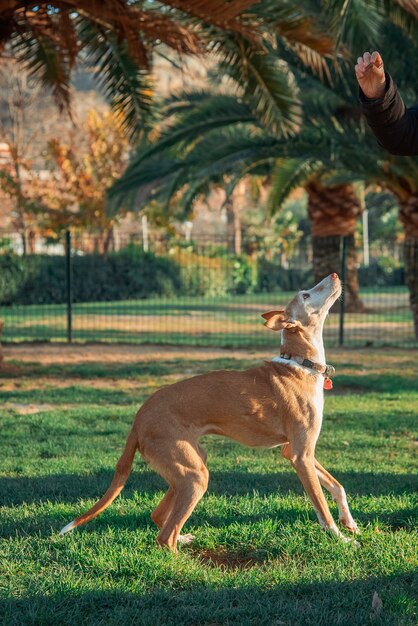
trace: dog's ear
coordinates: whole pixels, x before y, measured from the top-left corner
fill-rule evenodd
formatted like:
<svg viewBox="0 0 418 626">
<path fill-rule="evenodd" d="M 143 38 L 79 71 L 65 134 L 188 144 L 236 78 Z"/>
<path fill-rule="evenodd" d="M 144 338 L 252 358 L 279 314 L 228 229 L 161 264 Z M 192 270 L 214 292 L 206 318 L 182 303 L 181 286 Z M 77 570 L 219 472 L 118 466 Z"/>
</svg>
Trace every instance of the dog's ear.
<svg viewBox="0 0 418 626">
<path fill-rule="evenodd" d="M 283 310 L 278 310 L 274 311 L 270 311 L 261 315 L 266 320 L 264 325 L 274 331 L 279 331 L 285 329 L 296 329 L 296 327 L 300 326 L 300 322 L 296 320 L 291 319 L 287 313 Z"/>
</svg>

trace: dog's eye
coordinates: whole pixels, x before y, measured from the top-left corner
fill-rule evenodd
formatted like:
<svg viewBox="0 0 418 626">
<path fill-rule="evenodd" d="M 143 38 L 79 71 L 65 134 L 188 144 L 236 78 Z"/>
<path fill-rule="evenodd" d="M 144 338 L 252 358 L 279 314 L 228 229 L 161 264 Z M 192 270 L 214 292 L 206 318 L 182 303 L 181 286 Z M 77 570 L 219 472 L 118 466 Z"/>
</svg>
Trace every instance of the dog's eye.
<svg viewBox="0 0 418 626">
<path fill-rule="evenodd" d="M 310 294 L 308 293 L 303 293 L 303 295 L 302 293 L 303 297 L 305 300 L 309 298 L 310 296 Z"/>
</svg>

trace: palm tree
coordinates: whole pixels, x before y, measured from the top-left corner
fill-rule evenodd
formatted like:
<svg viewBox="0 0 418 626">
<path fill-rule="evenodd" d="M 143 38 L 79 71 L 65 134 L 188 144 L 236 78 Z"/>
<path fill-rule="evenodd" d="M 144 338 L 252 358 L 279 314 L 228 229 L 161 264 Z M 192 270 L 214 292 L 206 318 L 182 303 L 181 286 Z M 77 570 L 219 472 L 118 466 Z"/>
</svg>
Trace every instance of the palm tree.
<svg viewBox="0 0 418 626">
<path fill-rule="evenodd" d="M 123 194 L 136 196 L 139 190 L 139 200 L 143 201 L 152 192 L 160 172 L 164 171 L 164 195 L 169 199 L 183 180 L 180 171 L 185 172 L 186 166 L 181 161 L 187 154 L 189 146 L 198 146 L 204 138 L 212 133 L 214 137 L 219 129 L 234 129 L 247 125 L 249 135 L 254 127 L 258 133 L 267 132 L 274 142 L 277 137 L 289 137 L 299 132 L 301 123 L 301 103 L 296 84 L 288 63 L 282 61 L 278 43 L 304 67 L 321 76 L 329 72 L 328 65 L 335 53 L 335 42 L 328 34 L 331 25 L 323 19 L 320 0 L 311 0 L 297 7 L 285 0 L 281 2 L 264 2 L 253 10 L 268 30 L 263 53 L 251 47 L 245 38 L 238 36 L 229 39 L 217 52 L 218 63 L 212 76 L 213 84 L 207 91 L 174 94 L 164 105 L 157 116 L 160 127 L 158 135 L 153 128 L 151 141 L 144 138 L 133 157 L 126 173 L 113 190 L 113 197 Z M 230 77 L 227 89 L 219 89 L 219 73 Z M 159 154 L 154 161 L 159 164 L 153 176 L 154 156 Z M 202 188 L 206 181 L 205 177 L 198 186 Z M 144 195 L 144 183 L 148 187 Z M 166 161 L 161 162 L 162 153 Z"/>
<path fill-rule="evenodd" d="M 418 339 L 418 167 L 416 159 L 411 157 L 395 157 L 379 149 L 374 139 L 351 120 L 340 127 L 334 126 L 329 128 L 326 136 L 321 139 L 312 137 L 303 144 L 293 146 L 293 158 L 285 162 L 277 175 L 271 196 L 279 205 L 293 187 L 300 185 L 302 180 L 309 181 L 326 171 L 325 179 L 329 188 L 334 190 L 351 185 L 353 181 L 360 181 L 369 185 L 377 185 L 390 192 L 395 196 L 399 204 L 399 217 L 404 229 L 404 258 L 406 283 L 409 290 L 411 308 L 413 315 L 416 336 Z M 418 47 L 409 46 L 408 51 L 409 58 L 418 60 Z M 326 219 L 326 207 L 323 213 L 319 212 L 319 218 Z M 324 198 L 323 207 L 330 206 L 329 199 Z M 400 73 L 398 82 L 403 82 Z"/>
<path fill-rule="evenodd" d="M 357 253 L 355 243 L 355 233 L 357 217 L 361 214 L 362 209 L 352 184 L 343 184 L 327 186 L 321 181 L 320 177 L 315 177 L 305 184 L 305 188 L 308 194 L 308 214 L 310 219 L 313 257 L 313 268 L 315 281 L 318 282 L 341 266 L 341 251 L 342 237 L 346 237 L 346 269 L 344 289 L 344 298 L 345 310 L 359 312 L 365 308 L 358 294 Z"/>
<path fill-rule="evenodd" d="M 211 48 L 218 48 L 219 55 L 231 55 L 231 48 L 234 37 L 241 37 L 256 48 L 260 48 L 261 38 L 257 22 L 257 13 L 250 13 L 255 0 L 233 0 L 227 3 L 216 0 L 170 0 L 142 2 L 138 0 L 47 0 L 30 1 L 2 0 L 0 8 L 0 55 L 12 56 L 30 70 L 31 74 L 52 90 L 59 107 L 68 109 L 70 104 L 70 79 L 77 60 L 88 64 L 113 107 L 124 114 L 127 128 L 134 136 L 138 131 L 138 123 L 149 113 L 153 86 L 149 73 L 154 52 L 163 45 L 179 54 L 200 54 Z"/>
<path fill-rule="evenodd" d="M 414 321 L 415 333 L 416 338 L 418 339 L 418 189 L 411 194 L 407 200 L 400 201 L 400 218 L 405 230 L 405 245 L 404 252 L 405 274 L 406 283 L 408 287 L 410 295 L 410 303 Z"/>
<path fill-rule="evenodd" d="M 418 340 L 418 167 L 416 159 L 410 157 L 398 158 L 387 156 L 379 159 L 376 154 L 376 159 L 366 160 L 360 167 L 358 163 L 353 163 L 350 175 L 367 182 L 377 184 L 389 191 L 397 198 L 399 205 L 399 217 L 404 229 L 405 238 L 404 247 L 405 281 L 409 290 L 411 308 L 414 322 L 415 334 Z M 348 176 L 347 169 L 339 172 L 340 180 Z"/>
<path fill-rule="evenodd" d="M 291 70 L 299 75 L 299 84 L 304 96 L 304 130 L 290 142 L 268 132 L 250 99 L 221 94 L 183 94 L 169 103 L 165 113 L 172 113 L 173 122 L 154 145 L 141 147 L 121 181 L 115 186 L 114 193 L 124 194 L 139 188 L 146 191 L 142 198 L 161 196 L 168 202 L 175 190 L 186 189 L 183 202 L 187 205 L 207 187 L 209 181 L 223 181 L 227 175 L 229 190 L 244 176 L 255 174 L 269 175 L 272 182 L 270 209 L 275 212 L 296 185 L 305 185 L 309 196 L 309 213 L 311 217 L 315 258 L 314 267 L 318 278 L 334 270 L 338 259 L 341 235 L 348 236 L 348 268 L 346 296 L 348 308 L 362 309 L 358 291 L 354 238 L 355 220 L 361 209 L 351 184 L 353 180 L 365 178 L 353 171 L 353 163 L 368 169 L 364 158 L 359 158 L 358 148 L 375 163 L 379 161 L 379 153 L 373 141 L 365 133 L 356 104 L 356 84 L 353 77 L 348 78 L 325 62 L 321 83 L 310 66 L 305 64 L 287 45 L 283 38 L 278 38 L 276 50 Z M 402 8 L 393 4 L 388 8 L 390 16 L 404 28 L 372 13 L 372 25 L 389 43 L 396 37 L 404 52 L 410 54 L 411 44 L 408 33 L 415 32 L 417 23 L 413 20 L 402 21 L 407 14 Z M 331 180 L 343 163 L 347 175 L 340 182 Z M 333 2 L 334 6 L 346 10 L 350 3 Z M 348 38 L 352 44 L 354 32 L 348 31 Z"/>
<path fill-rule="evenodd" d="M 126 192 L 139 190 L 141 202 L 145 203 L 155 197 L 168 204 L 173 197 L 179 202 L 178 190 L 183 190 L 181 201 L 186 212 L 191 210 L 194 200 L 208 191 L 210 183 L 224 186 L 228 198 L 233 197 L 235 187 L 246 176 L 257 174 L 269 177 L 272 189 L 269 202 L 269 213 L 276 214 L 294 187 L 304 185 L 308 193 L 308 213 L 311 221 L 315 278 L 319 280 L 340 266 L 340 250 L 341 236 L 348 236 L 348 260 L 346 280 L 346 310 L 361 310 L 363 305 L 358 295 L 357 269 L 354 239 L 356 219 L 362 210 L 352 187 L 347 184 L 329 187 L 324 180 L 324 173 L 329 167 L 314 159 L 301 159 L 300 155 L 305 149 L 315 150 L 317 138 L 302 133 L 299 139 L 290 141 L 272 137 L 251 112 L 251 108 L 243 101 L 238 101 L 231 96 L 206 94 L 199 100 L 195 94 L 189 101 L 184 93 L 180 110 L 171 102 L 167 109 L 172 113 L 179 113 L 176 122 L 157 144 L 152 145 L 137 154 L 137 160 L 131 163 L 126 175 L 115 185 L 114 192 L 119 192 L 119 198 L 126 198 Z M 286 154 L 296 153 L 300 158 L 282 159 Z"/>
<path fill-rule="evenodd" d="M 284 189 L 280 199 L 270 199 L 270 213 L 277 213 L 289 192 L 294 189 L 295 172 L 289 170 L 295 165 L 297 170 L 296 183 L 306 185 L 309 200 L 308 211 L 312 226 L 313 257 L 315 278 L 319 281 L 340 266 L 340 244 L 342 234 L 348 237 L 348 269 L 346 277 L 346 310 L 361 310 L 363 306 L 358 294 L 357 266 L 354 239 L 356 220 L 361 211 L 356 195 L 349 185 L 341 185 L 331 189 L 322 182 L 323 172 L 306 171 L 306 176 L 301 176 L 298 159 L 284 163 L 282 157 L 289 152 L 288 140 L 275 138 L 258 118 L 250 100 L 243 98 L 239 100 L 228 94 L 201 94 L 184 94 L 168 103 L 163 117 L 171 115 L 176 120 L 162 135 L 157 143 L 140 151 L 123 178 L 116 186 L 114 191 L 124 192 L 134 189 L 136 185 L 146 185 L 149 193 L 165 197 L 168 202 L 174 192 L 181 188 L 186 189 L 183 199 L 184 205 L 190 209 L 194 199 L 206 191 L 209 182 L 223 184 L 230 196 L 241 178 L 251 174 L 263 173 L 272 177 L 274 194 Z M 158 173 L 152 182 L 154 158 Z M 162 150 L 166 159 L 163 164 L 160 159 Z M 310 114 L 308 120 L 317 123 Z M 141 200 L 147 201 L 147 194 Z M 141 175 L 146 176 L 141 183 Z"/>
</svg>

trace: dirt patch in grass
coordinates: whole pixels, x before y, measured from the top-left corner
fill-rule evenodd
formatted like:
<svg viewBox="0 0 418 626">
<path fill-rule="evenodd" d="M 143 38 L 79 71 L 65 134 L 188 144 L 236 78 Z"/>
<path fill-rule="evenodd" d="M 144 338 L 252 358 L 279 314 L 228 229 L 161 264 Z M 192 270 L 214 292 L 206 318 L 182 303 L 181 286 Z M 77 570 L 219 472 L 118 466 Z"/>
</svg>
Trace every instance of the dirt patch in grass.
<svg viewBox="0 0 418 626">
<path fill-rule="evenodd" d="M 43 365 L 56 364 L 103 363 L 139 363 L 179 359 L 200 361 L 230 358 L 238 361 L 255 360 L 269 360 L 279 352 L 278 342 L 273 340 L 271 349 L 234 349 L 194 347 L 136 344 L 111 344 L 93 343 L 81 344 L 43 343 L 39 344 L 27 343 L 11 344 L 4 346 L 4 361 L 1 366 L 3 371 L 19 372 L 19 367 L 9 361 L 18 361 L 24 363 L 38 363 Z M 407 363 L 410 364 L 415 355 L 413 350 L 394 348 L 354 348 L 352 349 L 335 349 L 327 351 L 327 361 L 331 362 L 348 364 L 352 362 L 366 368 L 377 367 L 384 370 L 388 366 L 403 366 Z"/>
<path fill-rule="evenodd" d="M 271 349 L 248 350 L 145 345 L 105 344 L 37 344 L 27 343 L 5 346 L 4 351 L 4 361 L 0 366 L 1 390 L 7 392 L 32 390 L 50 387 L 62 389 L 72 386 L 88 386 L 95 389 L 130 390 L 152 387 L 155 381 L 160 385 L 174 382 L 200 373 L 225 367 L 221 360 L 226 360 L 228 368 L 242 370 L 254 363 L 262 364 L 264 360 L 268 361 L 279 352 L 278 342 L 273 340 Z M 357 392 L 356 384 L 346 381 L 343 389 L 338 389 L 338 376 L 356 376 L 360 380 L 371 376 L 392 375 L 397 376 L 401 373 L 408 378 L 414 379 L 416 370 L 415 355 L 412 349 L 367 348 L 339 349 L 327 351 L 327 362 L 336 366 L 335 393 Z M 158 376 L 145 372 L 141 375 L 141 367 L 122 377 L 118 371 L 125 364 L 152 364 L 165 362 L 169 364 L 164 374 Z M 75 372 L 64 376 L 58 366 L 76 366 L 91 363 L 91 370 L 79 377 Z M 108 371 L 96 375 L 95 365 L 105 365 Z M 50 373 L 42 372 L 42 367 L 57 366 L 57 370 Z M 32 364 L 39 366 L 39 376 L 34 376 L 31 370 Z M 113 377 L 112 364 L 116 365 Z"/>
<path fill-rule="evenodd" d="M 223 550 L 204 550 L 195 553 L 206 566 L 220 568 L 223 570 L 231 571 L 236 570 L 247 570 L 260 565 L 261 559 L 251 556 L 246 556 Z"/>
<path fill-rule="evenodd" d="M 20 415 L 29 415 L 38 413 L 42 411 L 53 410 L 54 406 L 50 404 L 29 404 L 15 403 L 8 405 L 6 402 L 5 408 L 10 408 Z"/>
<path fill-rule="evenodd" d="M 180 331 L 192 336 L 196 334 L 209 333 L 241 332 L 254 333 L 254 324 L 251 320 L 247 322 L 230 319 L 215 319 L 205 316 L 201 317 L 195 314 L 171 316 L 139 315 L 128 316 L 108 315 L 102 315 L 75 316 L 73 322 L 73 330 L 89 331 L 104 330 L 117 330 L 135 332 L 139 333 L 144 332 L 174 333 Z M 19 327 L 24 328 L 45 325 L 45 320 L 41 318 L 21 321 Z M 66 329 L 66 318 L 50 320 L 49 325 L 56 329 Z M 260 323 L 258 331 L 265 332 Z"/>
<path fill-rule="evenodd" d="M 155 386 L 155 380 L 133 380 L 128 378 L 118 379 L 101 377 L 99 378 L 87 378 L 67 377 L 64 379 L 51 376 L 40 376 L 35 379 L 31 377 L 20 376 L 18 379 L 8 379 L 1 383 L 1 391 L 5 392 L 16 391 L 29 391 L 39 389 L 64 389 L 69 387 L 88 388 L 111 390 L 138 390 Z M 177 374 L 164 375 L 162 383 L 160 376 L 158 385 L 172 383 L 185 378 L 185 372 Z"/>
<path fill-rule="evenodd" d="M 234 358 L 238 359 L 247 358 L 261 359 L 268 358 L 275 354 L 274 349 L 269 353 L 265 350 L 238 350 L 148 345 L 94 344 L 43 344 L 24 343 L 15 345 L 6 345 L 3 350 L 5 362 L 2 368 L 17 367 L 6 362 L 13 360 L 23 362 L 36 362 L 44 365 L 55 364 L 73 364 L 90 362 L 101 363 L 119 363 L 161 361 L 178 359 L 193 360 L 207 360 L 225 358 Z"/>
</svg>

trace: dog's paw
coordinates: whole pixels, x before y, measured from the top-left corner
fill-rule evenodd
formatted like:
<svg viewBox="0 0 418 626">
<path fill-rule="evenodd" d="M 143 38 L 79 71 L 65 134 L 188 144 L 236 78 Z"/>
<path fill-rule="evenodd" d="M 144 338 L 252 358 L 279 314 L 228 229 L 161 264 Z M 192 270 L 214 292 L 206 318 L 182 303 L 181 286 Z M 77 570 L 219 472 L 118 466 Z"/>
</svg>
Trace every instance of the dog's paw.
<svg viewBox="0 0 418 626">
<path fill-rule="evenodd" d="M 355 538 L 343 536 L 342 539 L 345 544 L 350 544 L 357 547 L 360 547 L 360 543 L 354 539 Z"/>
<path fill-rule="evenodd" d="M 183 535 L 179 535 L 178 539 L 178 543 L 183 544 L 188 544 L 192 542 L 195 538 L 195 536 L 191 534 L 187 534 Z"/>
<path fill-rule="evenodd" d="M 339 521 L 343 527 L 353 534 L 361 534 L 359 529 L 357 525 L 353 519 L 344 517 L 345 518 L 339 518 Z"/>
<path fill-rule="evenodd" d="M 331 526 L 323 529 L 331 533 L 337 540 L 341 541 L 346 544 L 350 544 L 358 547 L 360 544 L 356 541 L 355 541 L 353 537 L 347 537 L 341 533 L 341 532 L 338 528 L 335 524 L 335 523 Z"/>
</svg>

